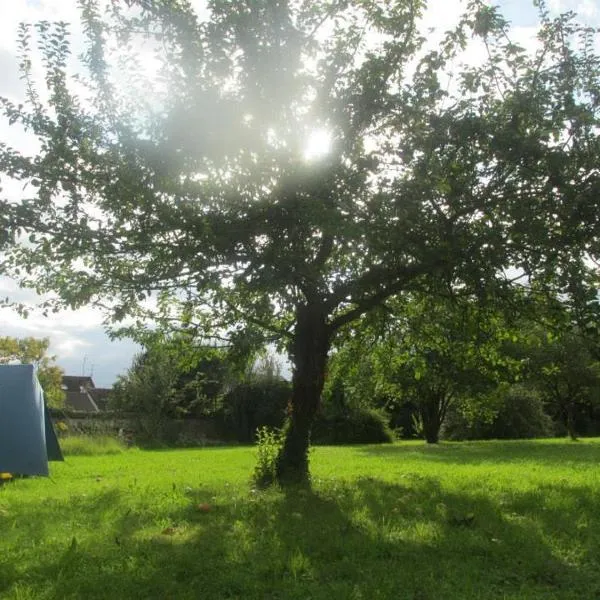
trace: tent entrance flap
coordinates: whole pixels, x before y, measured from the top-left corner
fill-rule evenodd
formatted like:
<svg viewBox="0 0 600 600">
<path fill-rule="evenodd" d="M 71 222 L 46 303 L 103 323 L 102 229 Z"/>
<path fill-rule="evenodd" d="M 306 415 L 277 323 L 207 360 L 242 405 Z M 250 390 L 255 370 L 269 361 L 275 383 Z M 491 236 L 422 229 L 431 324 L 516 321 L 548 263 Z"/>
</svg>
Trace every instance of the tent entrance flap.
<svg viewBox="0 0 600 600">
<path fill-rule="evenodd" d="M 51 419 L 47 406 L 44 405 L 45 435 L 46 448 L 48 461 L 64 461 L 64 459 Z"/>
</svg>

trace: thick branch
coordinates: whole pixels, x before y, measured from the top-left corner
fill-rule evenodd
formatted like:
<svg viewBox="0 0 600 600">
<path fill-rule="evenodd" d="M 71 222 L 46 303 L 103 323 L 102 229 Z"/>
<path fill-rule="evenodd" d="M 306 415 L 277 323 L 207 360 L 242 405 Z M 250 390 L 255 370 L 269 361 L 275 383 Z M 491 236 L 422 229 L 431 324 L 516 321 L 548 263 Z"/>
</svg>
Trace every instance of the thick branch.
<svg viewBox="0 0 600 600">
<path fill-rule="evenodd" d="M 343 286 L 331 297 L 330 301 L 332 308 L 342 302 L 346 296 L 352 293 L 353 289 L 360 289 L 368 286 L 375 287 L 377 283 L 389 281 L 388 285 L 368 296 L 352 301 L 356 306 L 333 319 L 328 325 L 332 332 L 337 330 L 344 325 L 356 319 L 373 308 L 379 305 L 389 297 L 403 291 L 410 281 L 441 266 L 444 262 L 440 260 L 433 263 L 411 265 L 395 269 L 381 267 L 372 269 L 356 281 L 350 282 Z"/>
</svg>

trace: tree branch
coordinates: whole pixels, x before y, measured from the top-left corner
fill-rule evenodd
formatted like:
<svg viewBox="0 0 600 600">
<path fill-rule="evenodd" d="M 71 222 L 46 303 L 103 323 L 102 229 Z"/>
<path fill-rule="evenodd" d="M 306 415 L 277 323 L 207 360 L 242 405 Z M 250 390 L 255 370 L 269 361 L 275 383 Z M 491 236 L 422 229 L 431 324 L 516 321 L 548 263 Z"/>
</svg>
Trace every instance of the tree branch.
<svg viewBox="0 0 600 600">
<path fill-rule="evenodd" d="M 348 283 L 333 294 L 330 300 L 330 308 L 336 307 L 351 292 L 353 287 L 361 288 L 366 285 L 374 286 L 381 281 L 392 281 L 387 286 L 369 296 L 353 301 L 356 307 L 339 315 L 329 322 L 329 327 L 332 332 L 337 330 L 344 325 L 356 319 L 366 312 L 380 304 L 389 297 L 404 290 L 410 281 L 443 265 L 445 261 L 439 260 L 431 263 L 405 266 L 395 270 L 387 268 L 373 268 L 356 281 Z"/>
</svg>

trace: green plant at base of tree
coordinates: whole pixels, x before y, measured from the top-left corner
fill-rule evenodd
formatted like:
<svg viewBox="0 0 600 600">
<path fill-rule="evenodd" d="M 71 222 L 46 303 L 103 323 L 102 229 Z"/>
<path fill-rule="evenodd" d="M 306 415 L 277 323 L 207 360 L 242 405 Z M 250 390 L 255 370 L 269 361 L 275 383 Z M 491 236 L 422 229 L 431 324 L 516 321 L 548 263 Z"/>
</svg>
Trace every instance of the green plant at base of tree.
<svg viewBox="0 0 600 600">
<path fill-rule="evenodd" d="M 273 429 L 263 425 L 256 430 L 256 438 L 257 458 L 252 478 L 252 482 L 259 488 L 264 488 L 268 487 L 277 481 L 277 461 L 285 437 L 281 429 Z"/>
</svg>

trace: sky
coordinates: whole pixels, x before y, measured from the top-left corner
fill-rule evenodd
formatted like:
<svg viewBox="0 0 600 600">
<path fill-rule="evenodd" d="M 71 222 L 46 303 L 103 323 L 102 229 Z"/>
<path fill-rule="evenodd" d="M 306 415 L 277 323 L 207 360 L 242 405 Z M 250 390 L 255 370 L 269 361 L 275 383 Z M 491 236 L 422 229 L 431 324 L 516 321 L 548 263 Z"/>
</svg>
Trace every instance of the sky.
<svg viewBox="0 0 600 600">
<path fill-rule="evenodd" d="M 0 336 L 33 337 L 49 337 L 51 344 L 51 353 L 56 355 L 58 364 L 70 375 L 92 374 L 97 387 L 110 387 L 118 375 L 126 371 L 139 347 L 129 340 L 111 341 L 104 329 L 102 315 L 92 307 L 73 311 L 68 310 L 46 316 L 34 311 L 26 320 L 8 308 L 0 308 Z M 23 98 L 23 87 L 17 67 L 16 44 L 17 26 L 22 22 L 36 22 L 42 20 L 62 20 L 72 23 L 72 38 L 75 48 L 78 42 L 77 27 L 79 20 L 76 0 L 0 0 L 2 11 L 0 22 L 0 95 L 18 101 Z M 496 3 L 500 6 L 503 15 L 512 23 L 514 39 L 524 44 L 533 39 L 537 18 L 533 3 L 528 0 L 501 0 Z M 430 0 L 424 26 L 443 30 L 448 29 L 461 13 L 462 0 Z M 572 9 L 579 14 L 580 20 L 594 26 L 600 27 L 600 0 L 547 0 L 547 5 L 553 14 Z M 0 120 L 0 140 L 18 148 L 34 150 L 35 146 L 19 132 Z M 32 292 L 19 289 L 12 280 L 0 276 L 0 298 L 8 296 L 13 300 L 36 302 Z M 2 181 L 5 193 L 18 194 L 19 190 Z M 199 7 L 203 0 L 197 0 Z"/>
</svg>

